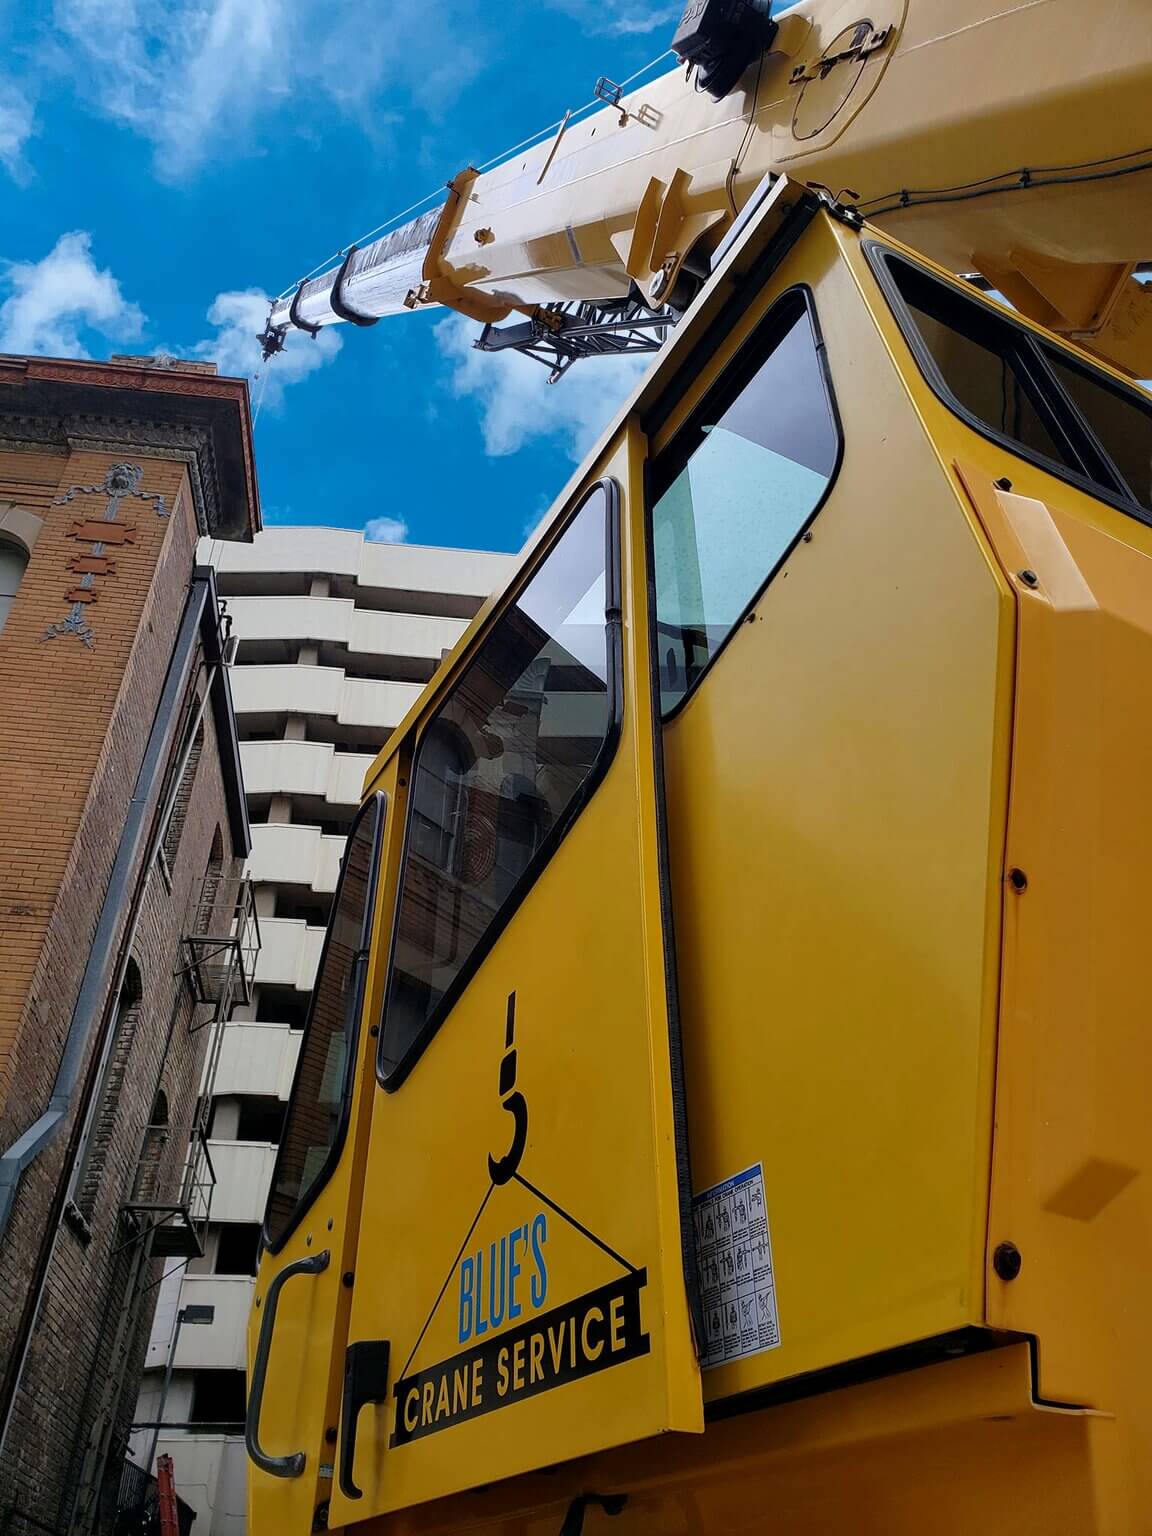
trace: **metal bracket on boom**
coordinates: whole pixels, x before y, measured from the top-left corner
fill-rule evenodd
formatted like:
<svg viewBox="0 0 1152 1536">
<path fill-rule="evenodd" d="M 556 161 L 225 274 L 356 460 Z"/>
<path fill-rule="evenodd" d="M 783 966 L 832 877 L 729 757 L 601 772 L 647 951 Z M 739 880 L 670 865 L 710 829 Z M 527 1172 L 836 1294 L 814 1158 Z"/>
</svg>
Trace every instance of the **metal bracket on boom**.
<svg viewBox="0 0 1152 1536">
<path fill-rule="evenodd" d="M 474 346 L 484 352 L 517 351 L 550 369 L 549 383 L 557 383 L 575 362 L 588 357 L 633 355 L 658 352 L 676 318 L 666 310 L 655 311 L 632 298 L 597 302 L 591 301 L 554 303 L 540 309 L 527 322 L 501 327 L 488 323 Z"/>
</svg>

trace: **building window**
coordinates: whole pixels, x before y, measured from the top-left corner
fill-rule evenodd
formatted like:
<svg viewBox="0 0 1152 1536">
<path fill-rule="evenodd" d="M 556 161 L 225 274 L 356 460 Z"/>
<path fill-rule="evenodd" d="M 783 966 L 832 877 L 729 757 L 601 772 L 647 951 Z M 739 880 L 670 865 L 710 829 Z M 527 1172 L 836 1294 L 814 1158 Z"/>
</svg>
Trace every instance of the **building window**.
<svg viewBox="0 0 1152 1536">
<path fill-rule="evenodd" d="M 814 323 L 805 294 L 797 291 L 782 298 L 704 403 L 653 466 L 651 523 L 656 575 L 657 648 L 662 710 L 666 716 L 682 703 L 796 543 L 827 495 L 839 457 L 839 435 Z"/>
<path fill-rule="evenodd" d="M 83 1133 L 73 1186 L 72 1206 L 86 1224 L 92 1221 L 101 1184 L 112 1153 L 122 1092 L 139 1020 L 142 1000 L 142 985 L 140 972 L 134 960 L 129 960 L 119 995 L 98 1081 L 91 1102 L 89 1117 Z"/>
<path fill-rule="evenodd" d="M 0 631 L 2 631 L 29 560 L 29 554 L 22 545 L 0 536 Z"/>
<path fill-rule="evenodd" d="M 275 1249 L 283 1243 L 339 1155 L 347 1122 L 355 1041 L 358 1035 L 384 820 L 384 797 L 377 795 L 366 802 L 347 843 L 330 927 L 325 940 L 267 1206 L 265 1227 L 268 1244 Z"/>
<path fill-rule="evenodd" d="M 246 1411 L 246 1373 L 242 1370 L 200 1369 L 192 1372 L 192 1400 L 188 1421 L 203 1431 L 227 1434 L 242 1434 Z"/>
<path fill-rule="evenodd" d="M 261 1228 L 258 1223 L 229 1223 L 221 1225 L 218 1232 L 214 1272 L 219 1275 L 234 1276 L 255 1276 L 257 1272 Z"/>
<path fill-rule="evenodd" d="M 614 492 L 601 485 L 592 491 L 544 563 L 488 633 L 420 739 L 415 753 L 408 827 L 379 1061 L 383 1079 L 398 1077 L 415 1059 L 588 794 L 610 757 L 619 713 Z"/>
<path fill-rule="evenodd" d="M 164 864 L 170 871 L 175 863 L 196 779 L 203 748 L 204 730 L 202 723 L 197 725 L 186 759 L 178 787 L 172 801 L 161 845 Z"/>
<path fill-rule="evenodd" d="M 255 1022 L 287 1025 L 294 1031 L 303 1030 L 307 1021 L 311 994 L 289 987 L 266 984 L 259 988 L 256 1004 Z"/>
<path fill-rule="evenodd" d="M 279 1144 L 287 1106 L 281 1099 L 269 1096 L 218 1096 L 213 1102 L 211 1133 L 212 1139 Z"/>
</svg>

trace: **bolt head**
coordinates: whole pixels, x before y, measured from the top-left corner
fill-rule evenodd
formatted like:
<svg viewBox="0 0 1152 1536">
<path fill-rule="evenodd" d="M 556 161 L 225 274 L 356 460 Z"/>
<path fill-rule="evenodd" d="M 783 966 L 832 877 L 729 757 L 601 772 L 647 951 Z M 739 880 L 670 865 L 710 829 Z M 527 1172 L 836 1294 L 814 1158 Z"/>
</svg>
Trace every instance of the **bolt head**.
<svg viewBox="0 0 1152 1536">
<path fill-rule="evenodd" d="M 1014 1243 L 1002 1243 L 996 1248 L 993 1258 L 993 1267 L 996 1274 L 1002 1281 L 1009 1283 L 1016 1280 L 1022 1271 L 1023 1257 Z"/>
</svg>

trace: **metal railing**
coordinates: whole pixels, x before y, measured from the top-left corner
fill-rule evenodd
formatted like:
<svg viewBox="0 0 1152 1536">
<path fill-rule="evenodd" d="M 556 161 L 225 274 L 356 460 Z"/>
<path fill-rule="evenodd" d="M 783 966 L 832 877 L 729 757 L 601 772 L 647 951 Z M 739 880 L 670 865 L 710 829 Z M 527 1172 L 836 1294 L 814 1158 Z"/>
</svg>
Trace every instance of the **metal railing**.
<svg viewBox="0 0 1152 1536">
<path fill-rule="evenodd" d="M 190 1126 L 151 1125 L 146 1128 L 132 1193 L 124 1209 L 150 1222 L 153 1239 L 152 1251 L 155 1256 L 197 1256 L 202 1255 L 216 1178 L 204 1126 L 199 1122 Z M 177 1141 L 188 1148 L 184 1160 L 173 1168 L 169 1148 Z"/>
<path fill-rule="evenodd" d="M 228 876 L 211 869 L 190 906 L 184 940 L 187 961 L 185 972 L 198 1002 L 249 1004 L 261 940 L 253 887 L 247 876 Z"/>
<path fill-rule="evenodd" d="M 116 1519 L 113 1536 L 160 1536 L 160 1521 L 157 1480 L 148 1471 L 132 1462 L 126 1461 L 122 1468 L 116 1504 Z M 197 1513 L 177 1495 L 177 1507 L 180 1536 L 189 1536 Z"/>
</svg>

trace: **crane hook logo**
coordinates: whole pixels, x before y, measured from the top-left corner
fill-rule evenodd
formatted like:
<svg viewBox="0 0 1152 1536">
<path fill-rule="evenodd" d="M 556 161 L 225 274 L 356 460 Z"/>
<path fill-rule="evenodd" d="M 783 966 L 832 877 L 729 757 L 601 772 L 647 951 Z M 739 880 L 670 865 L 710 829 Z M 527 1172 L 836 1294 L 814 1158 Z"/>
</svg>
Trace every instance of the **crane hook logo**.
<svg viewBox="0 0 1152 1536">
<path fill-rule="evenodd" d="M 488 1169 L 493 1186 L 502 1186 L 510 1182 L 517 1173 L 527 1145 L 528 1123 L 528 1108 L 523 1093 L 516 1090 L 517 1054 L 514 1043 L 515 1031 L 516 993 L 512 992 L 508 998 L 505 1051 L 500 1067 L 499 1092 L 504 1110 L 513 1117 L 512 1143 L 508 1151 L 503 1157 L 488 1156 Z"/>
</svg>

